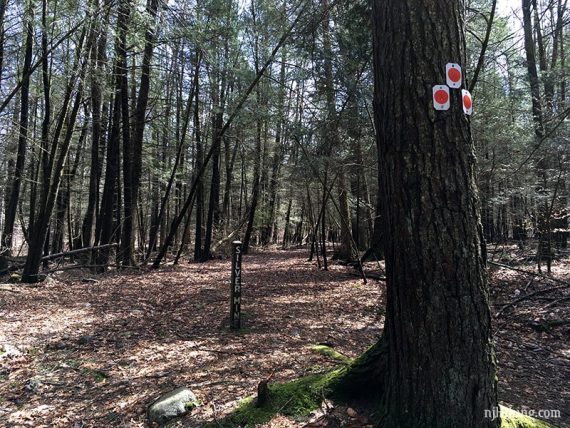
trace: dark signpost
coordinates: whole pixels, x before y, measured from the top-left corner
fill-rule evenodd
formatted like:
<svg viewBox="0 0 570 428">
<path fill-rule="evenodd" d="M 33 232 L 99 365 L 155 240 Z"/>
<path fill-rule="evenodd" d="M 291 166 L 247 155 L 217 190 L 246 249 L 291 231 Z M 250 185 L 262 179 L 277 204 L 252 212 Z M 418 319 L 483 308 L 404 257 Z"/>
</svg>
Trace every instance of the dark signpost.
<svg viewBox="0 0 570 428">
<path fill-rule="evenodd" d="M 242 284 L 241 275 L 242 247 L 241 241 L 234 241 L 232 244 L 232 263 L 230 291 L 230 327 L 233 329 L 239 329 L 241 324 L 241 288 Z"/>
</svg>

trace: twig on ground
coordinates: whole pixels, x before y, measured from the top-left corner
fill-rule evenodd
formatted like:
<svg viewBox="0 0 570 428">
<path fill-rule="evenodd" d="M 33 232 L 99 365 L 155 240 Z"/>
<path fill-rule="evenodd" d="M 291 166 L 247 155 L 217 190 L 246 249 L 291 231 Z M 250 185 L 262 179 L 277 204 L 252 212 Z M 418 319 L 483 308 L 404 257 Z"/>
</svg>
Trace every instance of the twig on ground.
<svg viewBox="0 0 570 428">
<path fill-rule="evenodd" d="M 0 291 L 4 291 L 16 293 L 21 293 L 21 290 L 19 290 L 15 288 L 12 287 L 8 288 L 4 287 L 0 287 Z"/>
<path fill-rule="evenodd" d="M 544 307 L 544 309 L 547 309 L 551 307 L 556 305 L 556 304 L 570 300 L 570 296 L 568 296 L 563 298 L 557 299 L 553 301 Z"/>
<path fill-rule="evenodd" d="M 539 273 L 526 270 L 499 263 L 488 261 L 488 264 L 512 270 L 523 273 L 528 275 L 537 276 L 555 282 L 562 284 L 563 284 L 567 287 L 570 287 L 570 282 L 569 282 L 555 278 L 554 278 L 550 276 Z"/>
<path fill-rule="evenodd" d="M 527 300 L 535 296 L 570 287 L 570 284 L 566 285 L 539 290 L 535 292 L 526 295 L 518 298 L 512 301 L 507 303 L 497 304 L 494 306 L 503 306 L 501 310 L 494 317 L 499 317 L 506 308 L 513 306 L 518 303 L 522 301 Z"/>
</svg>

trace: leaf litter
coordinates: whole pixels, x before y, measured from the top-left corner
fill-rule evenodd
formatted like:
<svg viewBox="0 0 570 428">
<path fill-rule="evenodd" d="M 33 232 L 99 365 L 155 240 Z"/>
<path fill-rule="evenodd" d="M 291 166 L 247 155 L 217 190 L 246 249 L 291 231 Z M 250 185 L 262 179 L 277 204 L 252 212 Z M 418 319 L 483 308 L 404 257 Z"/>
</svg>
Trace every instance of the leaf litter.
<svg viewBox="0 0 570 428">
<path fill-rule="evenodd" d="M 187 386 L 195 392 L 202 405 L 178 422 L 176 426 L 197 427 L 222 418 L 234 409 L 242 398 L 255 394 L 260 381 L 271 378 L 271 382 L 287 381 L 332 367 L 335 362 L 311 351 L 311 346 L 318 343 L 332 344 L 342 354 L 354 358 L 380 337 L 383 317 L 385 283 L 372 281 L 365 285 L 349 267 L 333 264 L 328 271 L 317 270 L 314 263 L 306 261 L 307 250 L 273 250 L 243 256 L 242 330 L 229 330 L 229 286 L 230 260 L 213 260 L 203 264 L 185 263 L 160 269 L 108 273 L 94 278 L 87 272 L 67 272 L 36 288 L 21 287 L 15 292 L 0 292 L 0 427 L 98 427 L 109 426 L 146 427 L 146 408 L 157 397 L 179 386 Z M 536 313 L 536 301 L 530 300 L 511 307 L 495 320 L 501 400 L 517 409 L 560 409 L 562 418 L 550 422 L 570 427 L 570 416 L 566 412 L 569 395 L 570 354 L 567 325 L 539 333 L 528 327 L 527 318 L 545 315 Z M 266 427 L 370 426 L 364 409 L 328 403 L 308 421 L 301 423 L 282 416 L 275 417 Z M 491 274 L 492 302 L 506 300 L 527 278 L 499 269 Z M 548 312 L 564 310 L 567 317 L 567 304 Z M 378 268 L 376 263 L 366 265 L 369 270 Z"/>
</svg>

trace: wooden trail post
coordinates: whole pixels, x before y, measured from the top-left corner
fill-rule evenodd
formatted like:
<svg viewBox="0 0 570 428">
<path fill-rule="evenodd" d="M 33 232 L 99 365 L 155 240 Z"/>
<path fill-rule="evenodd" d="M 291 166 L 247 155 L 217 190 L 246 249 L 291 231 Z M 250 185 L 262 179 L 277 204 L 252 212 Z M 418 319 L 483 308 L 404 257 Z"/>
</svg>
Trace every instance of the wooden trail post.
<svg viewBox="0 0 570 428">
<path fill-rule="evenodd" d="M 232 261 L 230 291 L 230 327 L 233 329 L 239 329 L 241 325 L 241 288 L 242 284 L 241 275 L 242 247 L 241 241 L 232 241 Z"/>
</svg>

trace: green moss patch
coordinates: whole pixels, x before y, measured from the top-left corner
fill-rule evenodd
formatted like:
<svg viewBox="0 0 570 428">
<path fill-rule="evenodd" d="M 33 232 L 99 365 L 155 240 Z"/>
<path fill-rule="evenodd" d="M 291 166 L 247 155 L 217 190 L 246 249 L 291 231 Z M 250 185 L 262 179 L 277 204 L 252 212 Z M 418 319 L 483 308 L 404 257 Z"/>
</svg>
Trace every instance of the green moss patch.
<svg viewBox="0 0 570 428">
<path fill-rule="evenodd" d="M 251 397 L 242 401 L 236 411 L 216 425 L 229 428 L 239 426 L 254 427 L 259 424 L 266 423 L 279 414 L 291 417 L 296 419 L 306 417 L 314 410 L 319 408 L 324 398 L 330 395 L 339 379 L 345 371 L 344 369 L 337 369 L 329 372 L 305 377 L 286 383 L 269 385 L 269 396 L 267 404 L 261 408 L 255 407 L 255 398 Z"/>
<path fill-rule="evenodd" d="M 523 414 L 504 406 L 500 406 L 501 418 L 501 428 L 555 428 L 555 426 L 541 420 L 539 420 Z"/>
<path fill-rule="evenodd" d="M 327 345 L 319 344 L 320 345 L 315 345 L 310 348 L 314 353 L 318 354 L 343 364 L 350 364 L 353 360 L 353 359 L 342 354 L 337 351 L 333 348 Z"/>
</svg>

